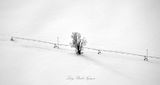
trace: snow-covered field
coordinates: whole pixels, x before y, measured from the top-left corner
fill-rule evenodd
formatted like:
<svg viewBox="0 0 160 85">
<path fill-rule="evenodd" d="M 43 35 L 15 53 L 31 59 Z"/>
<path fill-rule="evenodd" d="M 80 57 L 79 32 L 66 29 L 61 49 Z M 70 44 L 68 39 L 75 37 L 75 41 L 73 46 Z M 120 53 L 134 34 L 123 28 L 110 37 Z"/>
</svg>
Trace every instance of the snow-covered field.
<svg viewBox="0 0 160 85">
<path fill-rule="evenodd" d="M 150 62 L 145 62 L 142 57 L 137 56 L 123 55 L 112 53 L 103 53 L 100 55 L 96 54 L 98 53 L 93 51 L 88 50 L 84 50 L 84 54 L 80 56 L 75 55 L 74 51 L 75 50 L 68 47 L 60 47 L 60 49 L 53 48 L 53 46 L 48 44 L 38 43 L 30 41 L 18 40 L 13 41 L 9 41 L 10 38 L 1 38 L 0 43 L 0 85 L 159 85 L 160 83 L 159 78 L 160 80 L 160 61 L 150 60 Z"/>
<path fill-rule="evenodd" d="M 160 59 L 155 59 L 149 58 L 149 62 L 142 61 L 145 58 L 139 56 L 127 55 L 106 52 L 98 55 L 96 51 L 84 49 L 84 55 L 80 56 L 75 55 L 73 48 L 62 46 L 60 46 L 60 49 L 53 48 L 53 45 L 40 43 L 29 41 L 21 40 L 17 40 L 13 42 L 9 41 L 11 36 L 15 36 L 24 38 L 28 38 L 47 41 L 52 42 L 56 42 L 57 37 L 59 37 L 59 42 L 63 44 L 69 44 L 71 41 L 71 32 L 78 32 L 87 39 L 87 43 L 86 47 L 101 49 L 112 50 L 139 54 L 146 55 L 146 49 L 148 49 L 148 54 L 151 56 L 155 56 L 160 57 L 160 22 L 160 0 L 0 0 L 0 85 L 160 85 Z"/>
</svg>

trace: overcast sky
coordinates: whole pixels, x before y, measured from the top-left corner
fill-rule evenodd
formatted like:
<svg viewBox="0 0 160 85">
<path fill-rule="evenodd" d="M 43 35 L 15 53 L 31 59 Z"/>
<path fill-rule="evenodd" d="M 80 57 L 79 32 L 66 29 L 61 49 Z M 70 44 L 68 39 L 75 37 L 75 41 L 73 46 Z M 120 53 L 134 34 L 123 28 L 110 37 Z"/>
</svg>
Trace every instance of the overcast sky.
<svg viewBox="0 0 160 85">
<path fill-rule="evenodd" d="M 159 46 L 160 40 L 160 0 L 0 0 L 0 35 L 12 35 L 21 36 L 50 40 L 55 39 L 58 35 L 61 42 L 69 43 L 70 39 L 71 32 L 80 32 L 84 36 L 85 36 L 88 42 L 88 46 L 108 49 L 129 51 L 136 50 L 141 51 L 145 53 L 145 49 L 149 49 L 151 54 L 160 56 L 159 52 L 160 50 L 160 44 Z"/>
</svg>

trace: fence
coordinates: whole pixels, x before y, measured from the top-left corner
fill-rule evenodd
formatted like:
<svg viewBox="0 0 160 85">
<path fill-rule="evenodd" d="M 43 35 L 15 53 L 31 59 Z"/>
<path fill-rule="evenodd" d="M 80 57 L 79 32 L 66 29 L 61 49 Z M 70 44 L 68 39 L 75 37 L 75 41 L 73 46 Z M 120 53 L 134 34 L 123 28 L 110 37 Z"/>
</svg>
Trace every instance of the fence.
<svg viewBox="0 0 160 85">
<path fill-rule="evenodd" d="M 151 58 L 160 59 L 160 57 L 152 56 L 144 55 L 133 53 L 126 52 L 118 51 L 108 50 L 104 50 L 92 48 L 84 47 L 87 49 L 98 51 L 103 52 L 110 52 L 122 54 L 131 55 L 144 57 L 147 56 Z"/>
<path fill-rule="evenodd" d="M 139 54 L 126 52 L 118 51 L 108 50 L 98 49 L 94 48 L 84 47 L 85 49 L 94 50 L 98 52 L 99 55 L 101 52 L 110 52 L 122 54 L 131 55 L 143 57 L 146 58 L 143 60 L 147 59 L 148 61 L 148 57 L 158 59 L 160 59 L 160 57 L 152 56 L 148 56 L 148 49 L 147 51 L 147 55 L 143 55 Z M 24 38 L 12 36 L 11 39 L 11 41 L 14 41 L 16 39 L 26 40 L 31 41 L 45 43 L 52 44 L 57 47 L 62 46 L 69 46 L 70 48 L 70 45 L 64 44 L 60 44 L 59 41 L 55 42 L 56 43 L 46 41 L 38 40 L 26 38 Z"/>
</svg>

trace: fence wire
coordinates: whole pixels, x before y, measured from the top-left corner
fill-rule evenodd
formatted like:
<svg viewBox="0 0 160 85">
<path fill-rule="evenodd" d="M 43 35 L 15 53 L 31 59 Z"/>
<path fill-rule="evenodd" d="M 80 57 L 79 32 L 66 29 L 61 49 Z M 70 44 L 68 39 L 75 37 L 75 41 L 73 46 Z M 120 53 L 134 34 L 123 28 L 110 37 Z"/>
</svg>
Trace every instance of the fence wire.
<svg viewBox="0 0 160 85">
<path fill-rule="evenodd" d="M 133 53 L 126 52 L 118 51 L 110 50 L 98 49 L 94 48 L 84 47 L 85 49 L 94 50 L 100 52 L 98 51 L 103 52 L 109 52 L 122 54 L 131 55 L 143 57 L 146 57 L 146 55 L 144 55 Z M 31 41 L 38 42 L 51 44 L 61 46 L 69 46 L 70 48 L 70 45 L 57 43 L 58 42 L 51 42 L 39 40 L 27 38 L 17 37 L 13 36 L 12 35 L 11 40 L 18 39 Z M 160 59 L 160 57 L 154 56 L 147 56 L 151 58 Z"/>
</svg>

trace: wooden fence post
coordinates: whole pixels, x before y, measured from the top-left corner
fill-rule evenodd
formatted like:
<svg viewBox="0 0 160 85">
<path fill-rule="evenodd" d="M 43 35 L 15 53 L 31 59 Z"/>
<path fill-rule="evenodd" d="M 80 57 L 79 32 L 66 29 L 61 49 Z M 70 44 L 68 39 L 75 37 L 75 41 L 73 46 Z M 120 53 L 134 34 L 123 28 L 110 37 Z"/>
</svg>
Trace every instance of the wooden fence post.
<svg viewBox="0 0 160 85">
<path fill-rule="evenodd" d="M 98 54 L 101 54 L 101 50 L 98 50 Z"/>
<path fill-rule="evenodd" d="M 57 48 L 59 48 L 59 37 L 57 37 Z"/>
<path fill-rule="evenodd" d="M 13 37 L 11 37 L 10 41 L 14 41 Z"/>
<path fill-rule="evenodd" d="M 148 61 L 148 49 L 146 49 L 146 55 L 144 57 L 144 61 Z"/>
</svg>

